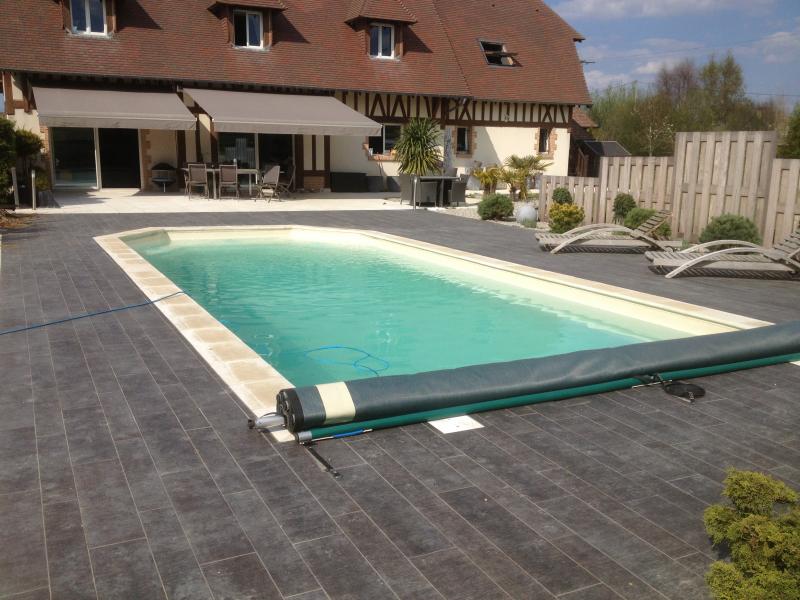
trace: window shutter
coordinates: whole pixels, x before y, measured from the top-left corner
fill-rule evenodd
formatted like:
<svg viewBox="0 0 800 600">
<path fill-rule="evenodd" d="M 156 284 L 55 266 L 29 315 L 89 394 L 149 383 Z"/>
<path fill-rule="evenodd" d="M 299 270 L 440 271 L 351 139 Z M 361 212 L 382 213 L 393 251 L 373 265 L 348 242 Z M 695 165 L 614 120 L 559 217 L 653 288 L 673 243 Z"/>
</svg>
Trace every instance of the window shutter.
<svg viewBox="0 0 800 600">
<path fill-rule="evenodd" d="M 116 2 L 115 0 L 106 0 L 105 6 L 106 8 L 106 25 L 108 33 L 117 33 L 117 25 Z"/>
<path fill-rule="evenodd" d="M 63 27 L 65 31 L 71 31 L 71 17 L 70 0 L 62 0 L 60 4 L 61 4 L 61 8 L 63 23 Z"/>
</svg>

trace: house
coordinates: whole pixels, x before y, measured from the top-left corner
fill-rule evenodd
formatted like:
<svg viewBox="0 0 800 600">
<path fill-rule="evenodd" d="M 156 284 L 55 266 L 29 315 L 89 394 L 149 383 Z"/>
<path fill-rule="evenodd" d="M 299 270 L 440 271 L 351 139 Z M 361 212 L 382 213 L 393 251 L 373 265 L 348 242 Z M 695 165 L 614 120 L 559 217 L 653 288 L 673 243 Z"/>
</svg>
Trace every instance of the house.
<svg viewBox="0 0 800 600">
<path fill-rule="evenodd" d="M 544 153 L 553 163 L 551 173 L 566 174 L 570 142 L 569 126 L 574 106 L 591 102 L 574 44 L 583 38 L 540 0 L 324 0 L 19 0 L 4 4 L 0 28 L 0 57 L 4 98 L 2 110 L 22 127 L 42 133 L 56 188 L 151 187 L 151 168 L 160 162 L 176 166 L 195 161 L 222 162 L 236 160 L 240 167 L 258 169 L 271 162 L 294 168 L 297 186 L 310 191 L 391 180 L 399 171 L 392 152 L 404 122 L 415 116 L 434 117 L 453 140 L 456 166 L 463 170 L 477 163 L 499 163 L 510 154 Z"/>
<path fill-rule="evenodd" d="M 599 141 L 595 139 L 593 131 L 599 126 L 582 108 L 578 107 L 573 110 L 570 132 L 571 134 L 568 172 L 569 176 L 592 177 L 599 177 L 600 165 L 602 157 L 625 157 L 631 155 L 618 141 Z"/>
</svg>

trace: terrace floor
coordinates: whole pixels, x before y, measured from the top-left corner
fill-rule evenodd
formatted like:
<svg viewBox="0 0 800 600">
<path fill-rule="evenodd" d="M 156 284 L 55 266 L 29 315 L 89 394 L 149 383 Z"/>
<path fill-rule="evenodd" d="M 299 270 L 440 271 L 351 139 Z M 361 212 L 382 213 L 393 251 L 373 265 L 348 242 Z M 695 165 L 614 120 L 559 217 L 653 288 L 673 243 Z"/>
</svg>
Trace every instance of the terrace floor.
<svg viewBox="0 0 800 600">
<path fill-rule="evenodd" d="M 594 396 L 478 415 L 485 428 L 443 436 L 427 424 L 371 433 L 351 440 L 321 442 L 317 449 L 343 474 L 339 480 L 324 472 L 306 450 L 293 444 L 277 445 L 245 426 L 245 415 L 233 396 L 155 307 L 147 307 L 0 337 L 0 597 L 30 600 L 42 598 L 252 598 L 308 600 L 347 598 L 431 598 L 692 599 L 705 597 L 703 573 L 715 555 L 702 529 L 702 510 L 718 499 L 726 467 L 759 469 L 800 486 L 800 367 L 784 365 L 704 379 L 708 395 L 691 407 L 652 388 Z M 92 236 L 147 226 L 290 223 L 375 229 L 774 321 L 799 319 L 798 283 L 699 279 L 668 281 L 647 271 L 643 257 L 606 255 L 548 255 L 537 250 L 531 231 L 422 211 L 404 212 L 293 212 L 163 214 L 41 215 L 30 228 L 4 233 L 0 253 L 0 329 L 143 301 L 143 295 L 93 241 Z"/>
</svg>

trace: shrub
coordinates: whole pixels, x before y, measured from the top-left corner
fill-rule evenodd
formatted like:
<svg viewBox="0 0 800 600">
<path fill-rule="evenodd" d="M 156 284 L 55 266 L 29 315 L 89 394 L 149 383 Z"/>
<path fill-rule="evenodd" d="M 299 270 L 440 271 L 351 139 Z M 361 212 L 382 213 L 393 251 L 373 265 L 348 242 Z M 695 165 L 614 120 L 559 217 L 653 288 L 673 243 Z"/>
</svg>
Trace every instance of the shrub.
<svg viewBox="0 0 800 600">
<path fill-rule="evenodd" d="M 756 244 L 761 244 L 762 240 L 756 225 L 750 220 L 742 216 L 731 214 L 723 214 L 723 215 L 713 218 L 703 231 L 699 239 L 701 243 L 727 239 L 750 242 Z"/>
<path fill-rule="evenodd" d="M 569 204 L 573 203 L 573 199 L 571 194 L 568 189 L 564 188 L 555 188 L 552 193 L 552 200 L 554 204 L 560 205 L 565 204 Z"/>
<path fill-rule="evenodd" d="M 573 204 L 555 204 L 551 207 L 549 215 L 551 231 L 555 233 L 564 233 L 580 225 L 584 221 L 585 217 L 584 209 Z"/>
<path fill-rule="evenodd" d="M 613 209 L 615 222 L 620 223 L 624 222 L 625 217 L 634 209 L 637 208 L 637 202 L 630 194 L 620 193 L 614 198 Z"/>
<path fill-rule="evenodd" d="M 657 213 L 654 209 L 635 208 L 627 214 L 624 220 L 624 226 L 630 229 L 635 229 L 641 225 L 654 215 Z M 655 230 L 654 235 L 658 238 L 669 239 L 672 234 L 669 223 L 664 223 Z"/>
<path fill-rule="evenodd" d="M 0 198 L 4 198 L 11 184 L 10 168 L 14 166 L 16 161 L 16 152 L 14 130 L 14 125 L 10 120 L 0 116 Z"/>
<path fill-rule="evenodd" d="M 483 199 L 478 205 L 478 213 L 482 220 L 499 220 L 507 218 L 513 215 L 514 211 L 514 206 L 510 197 L 502 194 L 490 194 Z"/>
<path fill-rule="evenodd" d="M 706 580 L 716 600 L 756 600 L 800 598 L 800 506 L 797 493 L 781 482 L 761 473 L 730 470 L 725 480 L 723 495 L 728 498 L 729 504 L 711 505 L 704 513 L 705 528 L 715 545 L 724 545 L 729 549 L 731 561 L 715 561 L 706 575 Z M 785 506 L 779 511 L 774 510 L 777 503 Z"/>
</svg>

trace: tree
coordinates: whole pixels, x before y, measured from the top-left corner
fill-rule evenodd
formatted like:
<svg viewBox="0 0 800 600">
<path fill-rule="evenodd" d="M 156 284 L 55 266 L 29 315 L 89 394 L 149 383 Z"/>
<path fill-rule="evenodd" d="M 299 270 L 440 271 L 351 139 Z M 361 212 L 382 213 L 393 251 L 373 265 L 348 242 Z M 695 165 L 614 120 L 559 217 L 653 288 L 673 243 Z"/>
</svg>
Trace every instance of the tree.
<svg viewBox="0 0 800 600">
<path fill-rule="evenodd" d="M 402 130 L 400 138 L 394 148 L 395 156 L 400 162 L 399 169 L 401 173 L 423 175 L 437 171 L 441 165 L 442 157 L 440 142 L 440 128 L 437 121 L 425 118 L 412 118 Z"/>
<path fill-rule="evenodd" d="M 517 155 L 511 155 L 505 160 L 503 172 L 501 176 L 502 180 L 509 184 L 513 191 L 515 189 L 519 191 L 519 198 L 523 200 L 527 199 L 527 194 L 528 190 L 527 185 L 529 179 L 549 167 L 552 163 L 546 161 L 539 156 L 535 155 L 530 155 L 521 157 Z"/>
<path fill-rule="evenodd" d="M 15 165 L 17 158 L 14 128 L 14 124 L 8 119 L 0 116 L 0 200 L 5 197 L 11 185 L 10 169 Z"/>
<path fill-rule="evenodd" d="M 778 147 L 778 156 L 781 158 L 800 158 L 800 103 L 797 103 L 789 119 L 788 128 L 787 132 L 782 144 Z"/>
<path fill-rule="evenodd" d="M 610 88 L 595 94 L 591 115 L 599 125 L 599 136 L 618 141 L 634 155 L 671 155 L 674 150 L 674 133 L 680 131 L 742 130 L 781 129 L 785 118 L 785 109 L 780 101 L 773 100 L 757 103 L 747 97 L 741 67 L 730 54 L 722 58 L 712 57 L 700 68 L 688 59 L 668 68 L 662 68 L 651 87 L 643 87 L 636 84 L 619 88 Z"/>
</svg>

